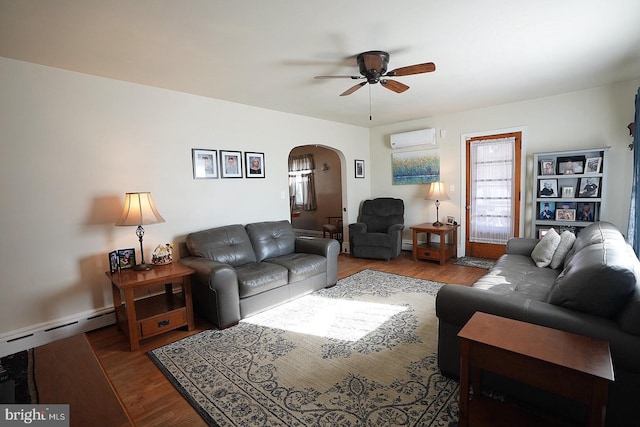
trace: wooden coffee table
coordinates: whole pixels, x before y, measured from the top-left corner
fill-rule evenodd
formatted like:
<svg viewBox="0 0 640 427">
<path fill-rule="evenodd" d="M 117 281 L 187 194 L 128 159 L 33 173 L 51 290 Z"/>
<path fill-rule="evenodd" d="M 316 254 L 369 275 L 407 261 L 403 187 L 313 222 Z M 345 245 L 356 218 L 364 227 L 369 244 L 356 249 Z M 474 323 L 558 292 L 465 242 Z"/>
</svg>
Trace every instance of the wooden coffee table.
<svg viewBox="0 0 640 427">
<path fill-rule="evenodd" d="M 579 401 L 588 407 L 588 426 L 604 426 L 608 384 L 614 377 L 609 345 L 606 341 L 483 313 L 477 311 L 458 335 L 461 339 L 460 406 L 460 427 L 473 426 L 524 425 L 555 425 L 545 416 L 543 420 L 531 423 L 531 413 L 526 414 L 513 405 L 502 404 L 496 400 L 481 396 L 481 370 L 485 370 Z M 473 390 L 473 397 L 469 397 L 469 384 Z"/>
<path fill-rule="evenodd" d="M 118 327 L 126 334 L 130 341 L 131 351 L 138 350 L 140 340 L 185 326 L 190 330 L 195 328 L 193 311 L 190 276 L 195 270 L 177 263 L 172 263 L 168 265 L 156 266 L 152 270 L 142 271 L 137 271 L 129 269 L 113 273 L 105 273 L 112 283 L 113 299 Z M 165 293 L 135 300 L 133 291 L 158 284 L 165 284 Z M 173 282 L 177 280 L 182 282 L 182 291 L 180 295 L 173 292 Z M 124 305 L 122 299 L 122 291 L 125 296 Z"/>
</svg>

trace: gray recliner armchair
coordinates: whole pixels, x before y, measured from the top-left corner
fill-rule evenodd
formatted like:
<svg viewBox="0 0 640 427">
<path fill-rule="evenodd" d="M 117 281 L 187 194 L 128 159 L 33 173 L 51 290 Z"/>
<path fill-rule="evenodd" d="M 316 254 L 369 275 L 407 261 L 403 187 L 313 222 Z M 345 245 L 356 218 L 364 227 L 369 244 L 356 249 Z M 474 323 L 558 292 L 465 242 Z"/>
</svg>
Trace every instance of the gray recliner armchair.
<svg viewBox="0 0 640 427">
<path fill-rule="evenodd" d="M 392 198 L 377 198 L 372 200 L 365 200 L 362 205 L 358 221 L 349 225 L 350 234 L 349 238 L 352 255 L 358 258 L 372 258 L 389 260 L 398 256 L 401 250 L 402 234 L 404 227 L 404 200 Z"/>
</svg>

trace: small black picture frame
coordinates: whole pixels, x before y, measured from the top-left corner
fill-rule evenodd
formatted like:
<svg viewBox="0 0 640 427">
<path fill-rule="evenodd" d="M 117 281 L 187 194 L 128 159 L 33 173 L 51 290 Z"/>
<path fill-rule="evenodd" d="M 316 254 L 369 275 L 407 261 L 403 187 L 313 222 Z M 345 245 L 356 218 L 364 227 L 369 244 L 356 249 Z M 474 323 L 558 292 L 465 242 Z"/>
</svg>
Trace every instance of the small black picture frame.
<svg viewBox="0 0 640 427">
<path fill-rule="evenodd" d="M 135 267 L 136 263 L 135 248 L 129 248 L 127 249 L 121 249 L 117 250 L 118 262 L 120 270 L 129 269 Z"/>
<path fill-rule="evenodd" d="M 583 177 L 585 178 L 580 178 L 578 188 L 579 188 L 578 197 L 583 198 L 596 198 L 600 196 L 600 177 Z"/>
<path fill-rule="evenodd" d="M 242 156 L 240 151 L 232 151 L 220 150 L 220 169 L 222 178 L 242 178 L 242 170 L 243 172 L 242 163 Z"/>
<path fill-rule="evenodd" d="M 203 149 L 192 149 L 193 178 L 196 179 L 218 179 L 218 165 L 217 150 Z"/>
<path fill-rule="evenodd" d="M 264 153 L 258 152 L 245 152 L 245 178 L 265 178 L 265 162 Z"/>
<path fill-rule="evenodd" d="M 583 174 L 585 165 L 585 156 L 568 156 L 564 157 L 557 157 L 557 175 L 564 175 Z"/>
<path fill-rule="evenodd" d="M 110 273 L 114 273 L 118 271 L 119 271 L 119 263 L 117 251 L 113 251 L 108 254 L 109 265 L 110 267 Z"/>
<path fill-rule="evenodd" d="M 364 160 L 357 160 L 356 158 L 355 163 L 355 178 L 357 178 L 361 179 L 365 178 L 365 164 Z"/>
<path fill-rule="evenodd" d="M 538 196 L 544 198 L 558 198 L 558 179 L 543 179 L 539 181 L 539 185 Z"/>
</svg>

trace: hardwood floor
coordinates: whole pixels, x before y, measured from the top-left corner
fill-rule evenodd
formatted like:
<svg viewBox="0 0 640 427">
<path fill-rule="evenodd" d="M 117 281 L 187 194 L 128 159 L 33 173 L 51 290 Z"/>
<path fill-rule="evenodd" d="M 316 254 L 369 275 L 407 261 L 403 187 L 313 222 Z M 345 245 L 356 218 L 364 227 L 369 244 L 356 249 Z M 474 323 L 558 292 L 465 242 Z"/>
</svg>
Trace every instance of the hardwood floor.
<svg viewBox="0 0 640 427">
<path fill-rule="evenodd" d="M 192 331 L 176 330 L 141 342 L 140 349 L 134 352 L 129 351 L 129 342 L 115 325 L 87 333 L 88 340 L 134 423 L 139 426 L 206 426 L 205 422 L 193 408 L 179 393 L 147 356 L 145 352 L 210 328 L 213 324 L 196 317 L 196 328 Z M 453 265 L 450 259 L 444 267 L 429 261 L 412 261 L 410 252 L 404 251 L 399 257 L 391 261 L 357 259 L 345 254 L 339 255 L 339 278 L 346 277 L 364 269 L 370 269 L 447 283 L 469 285 L 485 274 L 487 270 Z"/>
</svg>

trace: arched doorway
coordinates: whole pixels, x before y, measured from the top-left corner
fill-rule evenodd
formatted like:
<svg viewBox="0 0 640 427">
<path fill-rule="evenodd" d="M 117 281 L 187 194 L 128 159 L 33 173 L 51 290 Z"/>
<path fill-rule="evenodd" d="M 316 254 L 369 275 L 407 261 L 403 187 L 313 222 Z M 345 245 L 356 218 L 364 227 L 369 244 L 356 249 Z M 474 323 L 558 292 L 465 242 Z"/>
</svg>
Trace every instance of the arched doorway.
<svg viewBox="0 0 640 427">
<path fill-rule="evenodd" d="M 310 156 L 313 161 L 312 177 L 315 194 L 315 204 L 311 206 L 305 206 L 300 193 L 305 187 L 299 182 L 298 186 L 290 180 L 291 219 L 291 223 L 298 234 L 322 236 L 322 226 L 327 223 L 329 217 L 337 217 L 342 218 L 343 213 L 342 198 L 342 169 L 340 157 L 334 150 L 325 147 L 314 145 L 305 145 L 293 148 L 289 154 L 289 165 L 294 157 Z M 300 175 L 299 180 L 304 179 Z"/>
</svg>

